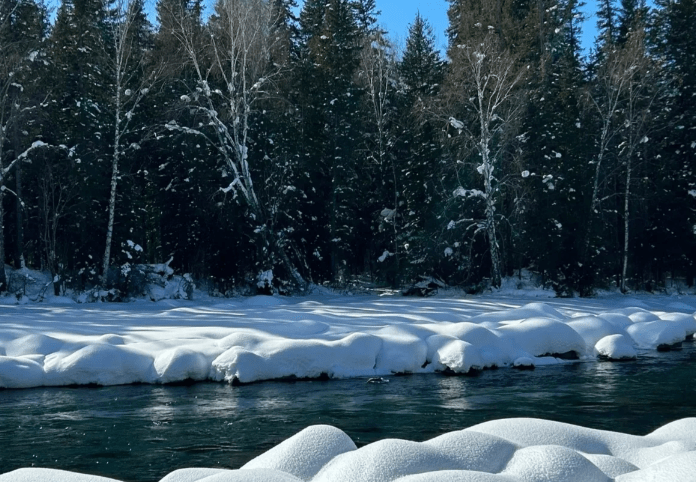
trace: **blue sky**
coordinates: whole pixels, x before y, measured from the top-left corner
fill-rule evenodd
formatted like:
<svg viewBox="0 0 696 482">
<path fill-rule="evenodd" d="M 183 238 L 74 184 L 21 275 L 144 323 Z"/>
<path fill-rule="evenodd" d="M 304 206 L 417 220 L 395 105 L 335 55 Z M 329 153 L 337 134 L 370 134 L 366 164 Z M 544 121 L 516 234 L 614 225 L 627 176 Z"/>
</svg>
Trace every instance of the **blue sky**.
<svg viewBox="0 0 696 482">
<path fill-rule="evenodd" d="M 444 54 L 447 42 L 445 31 L 448 25 L 447 12 L 449 4 L 446 0 L 376 0 L 377 7 L 381 12 L 379 22 L 390 34 L 393 40 L 403 43 L 407 37 L 408 27 L 413 21 L 418 11 L 432 25 L 436 40 L 436 44 Z M 594 39 L 596 19 L 592 16 L 596 8 L 596 0 L 587 0 L 584 9 L 588 20 L 585 23 L 583 35 L 583 45 L 588 53 Z M 151 20 L 154 21 L 154 6 L 157 0 L 146 0 L 147 11 L 151 13 Z M 49 0 L 48 3 L 57 7 L 61 0 Z M 212 4 L 215 0 L 204 0 L 208 4 Z M 297 4 L 301 6 L 303 2 L 299 0 Z"/>
<path fill-rule="evenodd" d="M 376 0 L 377 7 L 382 13 L 380 17 L 380 23 L 396 41 L 404 41 L 407 36 L 408 25 L 412 23 L 418 11 L 422 16 L 427 19 L 432 26 L 436 37 L 437 45 L 444 53 L 447 41 L 445 31 L 448 25 L 447 10 L 449 3 L 445 0 Z M 593 42 L 596 30 L 595 28 L 596 20 L 593 15 L 596 8 L 596 0 L 587 0 L 584 9 L 587 18 L 583 31 L 583 45 L 587 54 Z"/>
</svg>

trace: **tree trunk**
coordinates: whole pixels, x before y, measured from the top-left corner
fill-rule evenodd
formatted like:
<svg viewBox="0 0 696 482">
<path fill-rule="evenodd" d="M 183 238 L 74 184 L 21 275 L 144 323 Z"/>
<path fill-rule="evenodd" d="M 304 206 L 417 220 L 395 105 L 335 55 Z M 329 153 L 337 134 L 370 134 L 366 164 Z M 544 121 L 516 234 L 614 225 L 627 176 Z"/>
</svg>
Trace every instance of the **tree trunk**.
<svg viewBox="0 0 696 482">
<path fill-rule="evenodd" d="M 625 294 L 627 290 L 626 283 L 629 248 L 629 213 L 630 215 L 629 207 L 630 185 L 632 174 L 632 155 L 629 154 L 627 161 L 626 186 L 624 196 L 624 233 L 623 260 L 621 282 L 621 291 Z"/>
<path fill-rule="evenodd" d="M 15 266 L 20 269 L 25 268 L 25 261 L 23 248 L 24 246 L 23 214 L 24 209 L 22 201 L 22 172 L 21 163 L 18 163 L 15 168 L 17 205 L 16 208 L 16 220 L 17 224 L 16 231 L 16 238 L 17 242 Z"/>
<path fill-rule="evenodd" d="M 7 292 L 8 288 L 8 283 L 7 276 L 5 270 L 5 252 L 4 229 L 4 208 L 3 204 L 4 196 L 4 191 L 0 189 L 0 292 Z"/>
<path fill-rule="evenodd" d="M 106 287 L 107 282 L 107 278 L 110 260 L 110 255 L 112 243 L 115 214 L 116 200 L 119 171 L 118 162 L 119 164 L 119 146 L 117 140 L 114 150 L 112 162 L 112 169 L 111 186 L 108 212 L 109 212 L 107 228 L 105 251 L 103 261 L 101 282 L 103 287 Z"/>
</svg>

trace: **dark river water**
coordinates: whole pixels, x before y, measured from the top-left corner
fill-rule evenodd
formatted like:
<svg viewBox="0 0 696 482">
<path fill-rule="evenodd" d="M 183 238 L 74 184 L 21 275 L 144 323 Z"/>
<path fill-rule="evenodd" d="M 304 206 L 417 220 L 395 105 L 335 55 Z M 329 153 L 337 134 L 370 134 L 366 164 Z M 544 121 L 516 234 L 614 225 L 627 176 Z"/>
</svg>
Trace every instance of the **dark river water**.
<svg viewBox="0 0 696 482">
<path fill-rule="evenodd" d="M 267 382 L 243 386 L 207 383 L 184 386 L 125 386 L 98 388 L 49 388 L 0 391 L 0 474 L 24 466 L 48 467 L 106 476 L 126 481 L 156 482 L 174 469 L 186 467 L 211 467 L 236 468 L 311 424 L 331 424 L 347 432 L 359 446 L 385 438 L 401 438 L 419 441 L 493 419 L 513 417 L 537 417 L 597 428 L 643 435 L 673 420 L 696 415 L 696 347 L 690 341 L 681 352 L 643 353 L 637 362 L 615 363 L 584 362 L 525 371 L 506 369 L 486 371 L 475 377 L 451 377 L 436 375 L 393 376 L 387 384 L 367 384 L 365 379 L 302 382 Z"/>
</svg>

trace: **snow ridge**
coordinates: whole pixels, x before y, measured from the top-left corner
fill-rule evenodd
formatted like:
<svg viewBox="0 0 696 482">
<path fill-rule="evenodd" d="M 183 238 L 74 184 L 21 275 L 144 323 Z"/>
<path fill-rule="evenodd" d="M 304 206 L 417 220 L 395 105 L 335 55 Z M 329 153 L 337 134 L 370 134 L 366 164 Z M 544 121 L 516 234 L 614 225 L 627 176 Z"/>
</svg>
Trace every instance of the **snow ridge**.
<svg viewBox="0 0 696 482">
<path fill-rule="evenodd" d="M 644 482 L 656 480 L 684 481 L 691 480 L 696 472 L 696 417 L 673 422 L 643 437 L 536 419 L 519 418 L 486 422 L 463 430 L 454 431 L 424 442 L 389 439 L 378 441 L 358 449 L 348 435 L 334 427 L 323 425 L 309 427 L 252 460 L 238 470 L 192 468 L 176 470 L 163 478 L 160 482 L 321 482 L 325 481 L 336 482 L 524 482 L 528 481 L 561 482 Z M 113 479 L 41 468 L 26 468 L 0 475 L 0 482 L 119 482 Z"/>
<path fill-rule="evenodd" d="M 16 307 L 0 312 L 0 388 L 78 385 L 113 385 L 135 383 L 168 383 L 209 380 L 241 384 L 283 378 L 325 378 L 376 377 L 401 373 L 425 373 L 442 372 L 462 374 L 493 367 L 515 366 L 528 368 L 580 359 L 633 360 L 644 350 L 674 350 L 696 333 L 696 322 L 691 305 L 679 304 L 680 312 L 657 306 L 649 310 L 641 306 L 616 307 L 616 300 L 591 305 L 586 301 L 531 303 L 499 310 L 502 302 L 495 304 L 483 300 L 451 299 L 420 300 L 368 298 L 353 300 L 346 298 L 309 300 L 264 296 L 214 305 L 194 305 L 184 301 L 106 306 L 88 309 L 43 305 Z"/>
</svg>

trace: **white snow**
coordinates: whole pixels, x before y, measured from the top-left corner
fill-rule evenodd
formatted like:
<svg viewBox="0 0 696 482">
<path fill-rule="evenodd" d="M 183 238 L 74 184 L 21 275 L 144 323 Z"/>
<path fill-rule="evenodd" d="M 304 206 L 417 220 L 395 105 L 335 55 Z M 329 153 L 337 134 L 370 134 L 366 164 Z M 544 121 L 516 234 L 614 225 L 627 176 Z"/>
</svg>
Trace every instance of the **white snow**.
<svg viewBox="0 0 696 482">
<path fill-rule="evenodd" d="M 326 425 L 318 425 L 307 428 L 244 465 L 241 469 L 264 469 L 268 468 L 288 473 L 303 480 L 310 480 L 330 461 L 341 454 L 353 451 L 358 448 L 349 436 L 337 428 Z"/>
<path fill-rule="evenodd" d="M 611 482 L 690 481 L 696 471 L 696 417 L 673 422 L 644 437 L 586 428 L 564 423 L 535 419 L 519 418 L 486 422 L 463 430 L 453 431 L 424 442 L 388 439 L 378 441 L 358 449 L 348 435 L 334 427 L 323 425 L 309 427 L 236 470 L 193 468 L 175 470 L 159 482 L 323 482 L 463 482 L 574 482 Z M 0 482 L 118 482 L 113 479 L 42 468 L 26 468 L 0 475 Z"/>
<path fill-rule="evenodd" d="M 0 308 L 0 387 L 11 388 L 92 384 L 169 383 L 190 380 L 212 380 L 243 383 L 288 377 L 309 378 L 379 377 L 396 373 L 467 372 L 473 369 L 511 366 L 519 359 L 528 367 L 570 362 L 552 357 L 567 354 L 588 360 L 599 356 L 609 359 L 635 358 L 644 350 L 664 349 L 684 341 L 696 332 L 695 301 L 689 297 L 646 296 L 535 301 L 531 298 L 491 294 L 474 298 L 436 296 L 431 298 L 339 296 L 324 291 L 305 299 L 264 296 L 222 301 L 210 297 L 207 301 L 163 300 L 155 303 L 93 304 L 83 306 L 61 302 L 7 306 Z"/>
<path fill-rule="evenodd" d="M 610 360 L 628 360 L 637 358 L 637 354 L 629 337 L 621 334 L 615 334 L 604 337 L 595 344 L 595 349 L 600 357 Z"/>
</svg>

